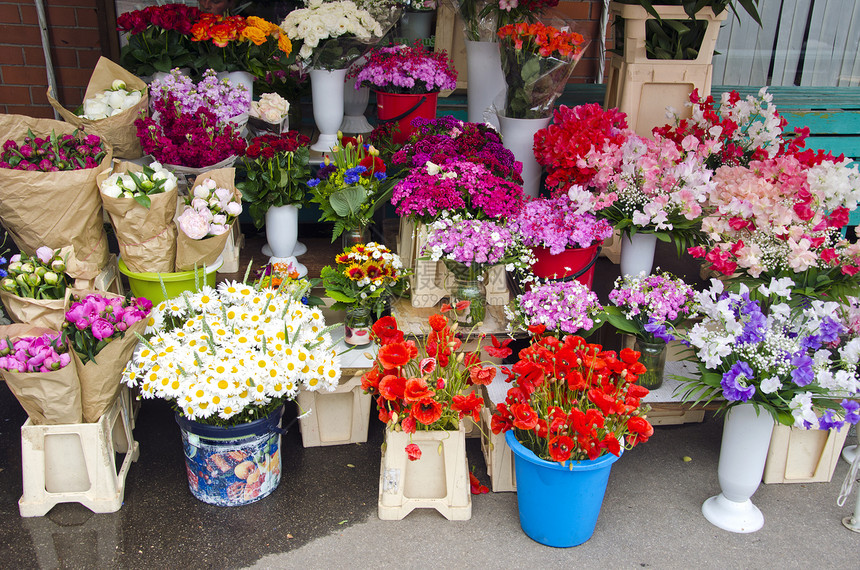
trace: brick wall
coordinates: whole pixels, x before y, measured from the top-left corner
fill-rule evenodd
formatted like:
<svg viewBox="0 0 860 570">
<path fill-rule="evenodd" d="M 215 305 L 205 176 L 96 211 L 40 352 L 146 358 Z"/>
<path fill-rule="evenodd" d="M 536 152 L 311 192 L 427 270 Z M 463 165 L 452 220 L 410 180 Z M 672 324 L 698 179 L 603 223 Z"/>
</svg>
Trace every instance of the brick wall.
<svg viewBox="0 0 860 570">
<path fill-rule="evenodd" d="M 37 14 L 34 0 L 0 0 L 0 112 L 28 115 L 38 117 L 53 117 L 53 111 L 47 101 L 46 94 L 48 84 Z M 52 59 L 56 78 L 58 100 L 69 108 L 80 104 L 93 67 L 102 53 L 96 0 L 44 0 Z"/>
<path fill-rule="evenodd" d="M 575 68 L 569 83 L 593 83 L 597 76 L 597 69 L 599 58 L 600 18 L 603 4 L 601 0 L 592 0 L 580 1 L 562 0 L 558 6 L 558 10 L 568 18 L 575 20 L 581 28 L 577 30 L 591 40 L 582 58 Z M 612 47 L 608 42 L 607 47 Z"/>
</svg>

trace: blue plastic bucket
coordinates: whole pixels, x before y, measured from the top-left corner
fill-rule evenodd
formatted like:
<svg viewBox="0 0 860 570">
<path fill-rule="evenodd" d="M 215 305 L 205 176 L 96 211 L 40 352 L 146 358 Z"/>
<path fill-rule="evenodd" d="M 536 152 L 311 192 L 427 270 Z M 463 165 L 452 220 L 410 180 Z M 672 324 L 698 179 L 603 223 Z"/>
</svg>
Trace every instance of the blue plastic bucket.
<svg viewBox="0 0 860 570">
<path fill-rule="evenodd" d="M 532 539 L 542 544 L 555 547 L 571 547 L 584 543 L 593 535 L 602 504 L 612 465 L 620 457 L 610 454 L 602 456 L 595 460 L 574 461 L 563 464 L 542 460 L 518 442 L 513 431 L 507 431 L 505 438 L 514 455 L 520 525 L 524 532 Z"/>
<path fill-rule="evenodd" d="M 234 427 L 225 428 L 203 424 L 175 415 L 181 431 L 190 492 L 199 500 L 216 506 L 239 506 L 257 501 L 272 493 L 279 484 L 281 472 L 280 444 L 282 431 L 279 426 L 284 410 L 282 406 L 266 417 Z"/>
</svg>

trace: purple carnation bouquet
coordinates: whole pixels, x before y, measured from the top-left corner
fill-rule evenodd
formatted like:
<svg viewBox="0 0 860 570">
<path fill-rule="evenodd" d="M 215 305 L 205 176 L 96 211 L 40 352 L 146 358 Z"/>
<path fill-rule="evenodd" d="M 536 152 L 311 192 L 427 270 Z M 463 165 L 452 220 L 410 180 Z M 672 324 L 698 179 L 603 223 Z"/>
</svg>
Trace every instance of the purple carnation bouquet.
<svg viewBox="0 0 860 570">
<path fill-rule="evenodd" d="M 684 321 L 697 316 L 696 291 L 682 280 L 666 272 L 660 273 L 658 269 L 657 274 L 633 276 L 626 275 L 618 278 L 608 297 L 613 306 L 606 307 L 607 319 L 615 328 L 650 343 L 661 340 L 667 342 L 674 340 L 674 336 L 668 331 L 669 326 L 674 328 Z"/>
<path fill-rule="evenodd" d="M 395 153 L 392 159 L 393 165 L 409 167 L 423 167 L 428 161 L 441 165 L 454 161 L 468 161 L 481 164 L 495 175 L 522 185 L 522 164 L 516 160 L 512 152 L 504 147 L 498 133 L 488 125 L 461 121 L 450 115 L 432 119 L 420 118 L 413 119 L 412 125 L 415 129 L 410 140 Z"/>
<path fill-rule="evenodd" d="M 355 89 L 367 86 L 374 90 L 394 94 L 419 94 L 434 93 L 443 90 L 452 90 L 456 88 L 457 73 L 444 50 L 440 52 L 428 52 L 420 43 L 412 45 L 399 44 L 376 48 L 366 56 L 366 61 L 350 70 L 349 77 L 355 77 Z"/>
<path fill-rule="evenodd" d="M 534 247 L 547 247 L 552 255 L 556 255 L 568 248 L 586 248 L 611 236 L 613 231 L 611 224 L 606 220 L 597 218 L 594 214 L 580 209 L 565 193 L 554 198 L 539 198 L 525 203 L 518 213 L 510 220 L 510 226 L 521 235 L 525 244 Z"/>
<path fill-rule="evenodd" d="M 722 397 L 725 408 L 746 402 L 767 410 L 779 423 L 804 428 L 829 429 L 860 421 L 858 365 L 860 361 L 860 337 L 847 338 L 847 328 L 838 320 L 839 302 L 815 300 L 789 303 L 795 284 L 791 278 L 785 277 L 760 286 L 753 292 L 741 283 L 737 292 L 724 292 L 722 281 L 713 280 L 710 289 L 697 294 L 697 299 L 703 319 L 678 335 L 694 351 L 700 373 L 697 378 L 678 378 L 683 384 L 685 401 L 706 402 Z"/>
<path fill-rule="evenodd" d="M 522 198 L 522 187 L 495 175 L 481 164 L 465 161 L 451 161 L 441 165 L 428 161 L 425 165 L 411 169 L 408 175 L 394 186 L 391 203 L 396 206 L 398 216 L 414 218 L 424 223 L 430 223 L 446 212 L 462 214 L 474 219 L 489 219 L 510 218 L 520 209 Z"/>
<path fill-rule="evenodd" d="M 604 319 L 603 308 L 594 292 L 587 286 L 576 280 L 568 281 L 551 281 L 533 284 L 530 289 L 517 296 L 516 302 L 504 308 L 508 322 L 508 329 L 512 332 L 518 329 L 526 329 L 531 326 L 544 325 L 549 332 L 559 336 L 570 334 L 588 335 L 601 326 Z"/>
</svg>

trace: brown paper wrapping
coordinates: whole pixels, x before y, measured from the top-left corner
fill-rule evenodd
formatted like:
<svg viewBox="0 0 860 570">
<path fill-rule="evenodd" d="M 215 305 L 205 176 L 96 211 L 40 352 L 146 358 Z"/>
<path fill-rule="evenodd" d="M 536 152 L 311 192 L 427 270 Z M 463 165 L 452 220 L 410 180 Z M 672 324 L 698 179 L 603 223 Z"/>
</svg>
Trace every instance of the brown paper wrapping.
<svg viewBox="0 0 860 570">
<path fill-rule="evenodd" d="M 178 188 L 167 192 L 150 196 L 151 204 L 149 209 L 143 207 L 132 198 L 112 198 L 101 194 L 105 210 L 110 216 L 116 235 L 122 259 L 130 271 L 137 273 L 147 272 L 160 273 L 169 273 L 174 271 L 176 248 L 176 229 L 174 218 L 177 206 Z M 114 168 L 100 173 L 97 180 L 99 184 L 112 174 L 118 172 L 123 173 L 128 171 L 141 172 L 142 167 L 133 163 L 114 161 Z"/>
<path fill-rule="evenodd" d="M 118 158 L 133 159 L 141 157 L 143 153 L 134 124 L 134 120 L 148 115 L 149 96 L 147 84 L 108 58 L 100 57 L 94 69 L 84 96 L 85 100 L 99 93 L 110 89 L 114 80 L 121 79 L 126 83 L 128 90 L 139 90 L 143 92 L 139 103 L 117 115 L 98 120 L 92 120 L 79 117 L 62 106 L 54 97 L 50 89 L 46 92 L 49 102 L 65 121 L 77 127 L 85 129 L 87 133 L 99 135 L 113 147 L 113 155 Z"/>
<path fill-rule="evenodd" d="M 71 363 L 58 371 L 42 373 L 23 373 L 4 370 L 0 370 L 0 375 L 27 413 L 32 423 L 38 425 L 79 424 L 82 419 L 81 391 L 76 366 Z M 9 338 L 14 340 L 22 337 L 40 336 L 51 330 L 24 324 L 15 324 L 0 327 L 0 338 Z"/>
<path fill-rule="evenodd" d="M 73 259 L 67 260 L 67 273 L 72 278 L 93 279 L 107 263 L 108 253 L 107 237 L 104 231 L 101 201 L 96 183 L 96 176 L 103 166 L 111 163 L 110 147 L 100 167 L 71 171 L 45 172 L 31 172 L 0 168 L 0 219 L 20 250 L 32 256 L 38 247 L 46 246 L 56 250 L 68 245 L 73 247 Z M 20 115 L 0 114 L 0 140 L 13 139 L 20 142 L 30 128 L 37 137 L 50 136 L 52 129 L 58 134 L 72 134 L 75 129 L 72 125 L 49 119 L 39 119 Z"/>
<path fill-rule="evenodd" d="M 82 416 L 85 423 L 97 422 L 102 415 L 112 406 L 120 392 L 122 372 L 129 361 L 139 340 L 135 333 L 142 334 L 146 326 L 147 319 L 143 319 L 128 328 L 122 338 L 117 338 L 108 343 L 95 357 L 94 361 L 83 364 L 76 352 L 72 351 L 72 358 L 80 381 Z"/>
<path fill-rule="evenodd" d="M 36 327 L 42 327 L 53 330 L 59 331 L 65 318 L 66 305 L 71 292 L 68 287 L 63 299 L 37 299 L 18 296 L 6 291 L 0 291 L 0 297 L 12 322 L 28 324 Z"/>
<path fill-rule="evenodd" d="M 231 232 L 232 226 L 223 234 L 206 238 L 201 240 L 194 240 L 185 235 L 179 227 L 177 222 L 177 230 L 176 271 L 188 271 L 205 266 L 211 267 L 223 251 Z M 241 203 L 241 194 L 235 187 L 235 168 L 221 168 L 203 173 L 197 176 L 193 185 L 189 186 L 189 195 L 194 186 L 208 178 L 214 180 L 218 187 L 230 189 Z M 180 214 L 185 209 L 182 205 L 176 213 Z"/>
</svg>

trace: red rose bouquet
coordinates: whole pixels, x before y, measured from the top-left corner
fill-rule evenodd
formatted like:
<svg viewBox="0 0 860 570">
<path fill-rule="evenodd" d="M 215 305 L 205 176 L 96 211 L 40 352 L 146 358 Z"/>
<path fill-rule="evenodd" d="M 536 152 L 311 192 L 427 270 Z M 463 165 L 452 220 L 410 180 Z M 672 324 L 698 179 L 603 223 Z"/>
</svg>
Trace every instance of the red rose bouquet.
<svg viewBox="0 0 860 570">
<path fill-rule="evenodd" d="M 128 44 L 121 49 L 120 64 L 132 73 L 139 76 L 150 76 L 157 71 L 168 72 L 175 67 L 187 67 L 194 61 L 195 51 L 191 43 L 191 31 L 194 24 L 201 16 L 199 9 L 181 4 L 169 4 L 161 6 L 152 6 L 120 15 L 117 19 L 117 30 L 123 32 L 128 32 Z"/>
<path fill-rule="evenodd" d="M 535 326 L 528 329 L 534 334 L 531 345 L 519 353 L 519 361 L 509 369 L 503 369 L 513 383 L 504 403 L 497 404 L 490 424 L 494 434 L 514 430 L 518 441 L 540 458 L 551 461 L 592 460 L 610 452 L 618 457 L 623 450 L 647 441 L 653 433 L 653 428 L 645 418 L 640 399 L 650 392 L 636 383 L 645 368 L 639 361 L 640 353 L 626 348 L 618 354 L 614 351 L 604 351 L 600 345 L 586 343 L 580 336 L 568 336 L 561 340 L 553 336 L 544 336 L 544 326 Z"/>
<path fill-rule="evenodd" d="M 395 319 L 389 316 L 380 319 L 372 326 L 372 336 L 379 347 L 375 364 L 362 378 L 362 388 L 375 397 L 380 420 L 388 424 L 389 429 L 413 434 L 417 430 L 458 430 L 459 421 L 468 416 L 478 423 L 483 402 L 470 388 L 477 384 L 489 384 L 495 376 L 495 368 L 482 366 L 479 354 L 481 346 L 469 351 L 462 350 L 463 342 L 456 334 L 456 325 L 452 326 L 445 314 L 453 309 L 449 306 L 443 306 L 441 314 L 434 314 L 428 320 L 431 331 L 423 345 L 419 346 L 414 340 L 406 340 Z M 482 349 L 492 356 L 504 357 L 512 353 L 505 343 L 493 338 L 493 345 Z M 412 461 L 420 458 L 420 449 L 412 442 L 405 448 Z"/>
<path fill-rule="evenodd" d="M 548 116 L 555 101 L 561 93 L 576 64 L 581 58 L 587 42 L 580 33 L 562 30 L 539 23 L 527 24 L 522 23 L 503 26 L 498 31 L 502 69 L 506 79 L 507 91 L 504 113 L 507 118 L 540 118 Z"/>
</svg>

